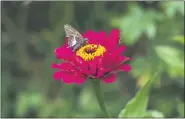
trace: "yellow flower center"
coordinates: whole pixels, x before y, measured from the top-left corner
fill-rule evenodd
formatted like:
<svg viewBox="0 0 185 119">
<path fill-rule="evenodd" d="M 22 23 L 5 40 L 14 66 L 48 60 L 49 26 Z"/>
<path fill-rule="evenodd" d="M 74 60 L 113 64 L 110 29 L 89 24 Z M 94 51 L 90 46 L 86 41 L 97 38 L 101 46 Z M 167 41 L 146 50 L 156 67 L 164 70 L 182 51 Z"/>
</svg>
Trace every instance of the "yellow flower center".
<svg viewBox="0 0 185 119">
<path fill-rule="evenodd" d="M 104 47 L 100 45 L 92 44 L 88 44 L 86 45 L 81 47 L 76 53 L 76 55 L 81 57 L 82 58 L 86 61 L 92 60 L 96 57 L 101 56 L 103 56 L 104 52 L 106 52 L 106 51 L 105 47 Z"/>
</svg>

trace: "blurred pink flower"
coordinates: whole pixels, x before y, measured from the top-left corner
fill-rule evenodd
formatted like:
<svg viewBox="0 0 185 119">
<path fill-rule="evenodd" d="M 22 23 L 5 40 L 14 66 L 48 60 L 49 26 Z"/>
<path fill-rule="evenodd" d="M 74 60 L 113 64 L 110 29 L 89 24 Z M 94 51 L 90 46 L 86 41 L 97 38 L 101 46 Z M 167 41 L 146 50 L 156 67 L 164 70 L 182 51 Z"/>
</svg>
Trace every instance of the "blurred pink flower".
<svg viewBox="0 0 185 119">
<path fill-rule="evenodd" d="M 124 63 L 132 58 L 130 58 L 122 55 L 120 54 L 125 51 L 126 47 L 127 46 L 121 46 L 119 43 L 120 37 L 120 33 L 119 29 L 114 29 L 110 32 L 109 36 L 107 36 L 105 31 L 95 32 L 91 30 L 86 32 L 83 36 L 84 38 L 88 38 L 88 44 L 85 45 L 80 48 L 75 52 L 72 51 L 72 48 L 67 48 L 68 45 L 67 42 L 62 46 L 58 48 L 55 49 L 56 58 L 64 62 L 59 64 L 53 63 L 51 67 L 57 69 L 57 73 L 56 71 L 53 76 L 55 80 L 61 80 L 65 83 L 68 84 L 77 83 L 75 84 L 80 84 L 86 81 L 88 78 L 94 80 L 100 79 L 104 81 L 106 83 L 110 83 L 115 81 L 116 79 L 116 73 L 120 71 L 123 71 L 128 72 L 131 70 L 131 66 L 127 64 Z M 66 40 L 68 39 L 67 37 Z"/>
</svg>

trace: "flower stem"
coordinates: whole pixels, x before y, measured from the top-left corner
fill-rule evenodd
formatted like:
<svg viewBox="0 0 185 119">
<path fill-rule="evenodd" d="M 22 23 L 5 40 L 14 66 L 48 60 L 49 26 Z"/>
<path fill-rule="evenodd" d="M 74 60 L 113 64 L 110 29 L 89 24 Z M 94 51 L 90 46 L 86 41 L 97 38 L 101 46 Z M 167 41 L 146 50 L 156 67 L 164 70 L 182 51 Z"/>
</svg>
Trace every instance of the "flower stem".
<svg viewBox="0 0 185 119">
<path fill-rule="evenodd" d="M 110 117 L 105 106 L 105 101 L 104 103 L 103 96 L 101 90 L 100 84 L 100 80 L 95 80 L 97 81 L 92 80 L 92 83 L 95 94 L 99 105 L 101 110 L 104 114 L 106 117 L 110 118 Z"/>
</svg>

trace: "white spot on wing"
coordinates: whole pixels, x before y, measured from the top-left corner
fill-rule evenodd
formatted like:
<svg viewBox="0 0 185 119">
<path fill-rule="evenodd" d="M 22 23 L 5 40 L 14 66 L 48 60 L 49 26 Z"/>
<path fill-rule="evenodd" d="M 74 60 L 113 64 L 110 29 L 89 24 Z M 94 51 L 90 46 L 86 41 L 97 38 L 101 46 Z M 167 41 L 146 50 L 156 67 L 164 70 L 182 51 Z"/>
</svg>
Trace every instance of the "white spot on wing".
<svg viewBox="0 0 185 119">
<path fill-rule="evenodd" d="M 72 40 L 71 42 L 71 46 L 73 46 L 78 42 L 76 40 Z"/>
</svg>

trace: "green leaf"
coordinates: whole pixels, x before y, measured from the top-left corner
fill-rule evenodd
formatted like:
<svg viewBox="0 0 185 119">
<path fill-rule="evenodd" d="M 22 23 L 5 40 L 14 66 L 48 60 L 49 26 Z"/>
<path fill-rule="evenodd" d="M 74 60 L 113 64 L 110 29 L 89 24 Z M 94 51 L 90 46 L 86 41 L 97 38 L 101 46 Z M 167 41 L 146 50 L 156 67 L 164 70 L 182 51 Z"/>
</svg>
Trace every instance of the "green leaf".
<svg viewBox="0 0 185 119">
<path fill-rule="evenodd" d="M 154 74 L 153 78 L 147 82 L 147 84 L 137 92 L 136 96 L 130 101 L 129 101 L 125 107 L 120 113 L 118 117 L 144 117 L 145 113 L 146 113 L 146 109 L 148 104 L 149 94 L 149 90 L 153 81 L 155 81 L 153 80 L 157 78 L 155 77 L 159 75 L 156 74 L 158 73 Z"/>
<path fill-rule="evenodd" d="M 30 95 L 23 93 L 22 93 L 18 96 L 19 100 L 17 102 L 17 107 L 16 111 L 17 115 L 21 116 L 22 115 L 23 115 L 29 106 L 31 106 L 35 108 L 41 107 L 39 106 L 42 105 L 43 100 L 41 95 L 38 93 L 33 93 Z"/>
<path fill-rule="evenodd" d="M 181 59 L 180 55 L 180 51 L 178 49 L 168 46 L 157 46 L 155 49 L 158 56 L 165 62 L 169 65 L 173 66 L 177 66 L 181 67 L 185 66 L 183 64 L 183 59 Z"/>
<path fill-rule="evenodd" d="M 183 55 L 184 56 L 183 52 L 182 52 L 179 50 L 175 48 L 168 46 L 157 46 L 155 49 L 157 54 L 161 59 L 162 60 L 168 65 L 168 69 L 167 69 L 171 77 L 175 77 L 179 76 L 183 77 L 184 75 L 184 59 Z"/>
<path fill-rule="evenodd" d="M 160 112 L 155 110 L 149 110 L 145 113 L 145 117 L 151 118 L 152 117 L 159 117 L 157 118 L 161 117 L 164 117 L 163 113 Z"/>
<path fill-rule="evenodd" d="M 177 107 L 179 115 L 181 116 L 179 117 L 184 117 L 184 102 L 178 100 L 178 105 L 177 106 L 179 107 Z"/>
<path fill-rule="evenodd" d="M 173 79 L 175 79 L 177 77 L 182 77 L 183 80 L 184 78 L 184 68 L 182 67 L 183 68 L 173 66 L 171 67 L 169 67 L 168 70 L 169 76 Z"/>
<path fill-rule="evenodd" d="M 184 44 L 184 36 L 177 36 L 172 39 L 173 40 L 182 44 Z"/>
<path fill-rule="evenodd" d="M 136 58 L 134 58 L 136 59 L 132 61 L 131 64 L 131 65 L 133 68 L 132 72 L 133 76 L 138 77 L 138 76 L 142 76 L 143 72 L 150 72 L 150 66 L 151 68 L 150 61 L 144 58 L 140 57 Z M 144 64 L 146 65 L 143 65 Z"/>
<path fill-rule="evenodd" d="M 151 23 L 151 25 L 150 23 L 146 29 L 146 34 L 147 34 L 149 38 L 153 38 L 156 34 L 156 25 Z"/>
<path fill-rule="evenodd" d="M 131 5 L 131 7 L 129 7 L 129 12 L 124 17 L 118 18 L 114 18 L 112 21 L 112 25 L 119 27 L 120 27 L 121 31 L 122 35 L 123 33 L 124 38 L 123 42 L 130 45 L 135 43 L 136 41 L 140 39 L 140 37 L 144 34 L 146 34 L 147 37 L 151 39 L 155 36 L 156 36 L 156 27 L 155 23 L 156 21 L 161 19 L 162 15 L 157 12 L 152 10 L 146 10 L 137 5 Z"/>
<path fill-rule="evenodd" d="M 164 11 L 167 15 L 167 16 L 171 18 L 174 17 L 175 17 L 176 13 L 178 12 L 182 14 L 183 16 L 184 14 L 184 2 L 180 1 L 171 1 L 169 2 L 163 2 L 162 6 L 164 10 Z"/>
</svg>

